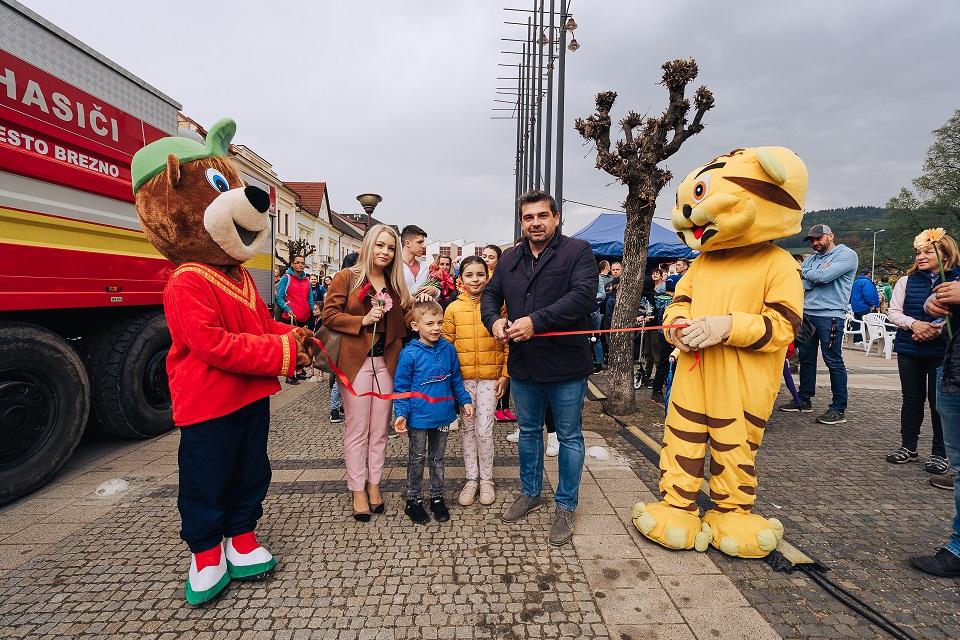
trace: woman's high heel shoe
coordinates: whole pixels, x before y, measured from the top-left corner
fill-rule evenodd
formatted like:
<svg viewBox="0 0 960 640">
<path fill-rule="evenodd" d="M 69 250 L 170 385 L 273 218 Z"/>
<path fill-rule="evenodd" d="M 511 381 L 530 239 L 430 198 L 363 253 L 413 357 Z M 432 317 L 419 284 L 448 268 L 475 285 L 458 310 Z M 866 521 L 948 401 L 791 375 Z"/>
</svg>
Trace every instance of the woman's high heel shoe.
<svg viewBox="0 0 960 640">
<path fill-rule="evenodd" d="M 385 504 L 383 500 L 381 494 L 381 502 L 376 504 L 369 501 L 369 490 L 370 484 L 367 484 L 367 490 L 368 500 L 371 512 L 375 514 L 381 514 L 385 513 Z"/>
<path fill-rule="evenodd" d="M 354 519 L 360 522 L 369 522 L 371 518 L 371 513 L 369 509 L 369 505 L 365 491 L 355 491 L 351 493 L 354 499 L 353 503 L 355 506 L 357 494 L 362 494 L 364 498 L 364 501 L 368 503 L 367 510 L 362 511 L 358 511 L 354 505 L 352 515 Z"/>
</svg>

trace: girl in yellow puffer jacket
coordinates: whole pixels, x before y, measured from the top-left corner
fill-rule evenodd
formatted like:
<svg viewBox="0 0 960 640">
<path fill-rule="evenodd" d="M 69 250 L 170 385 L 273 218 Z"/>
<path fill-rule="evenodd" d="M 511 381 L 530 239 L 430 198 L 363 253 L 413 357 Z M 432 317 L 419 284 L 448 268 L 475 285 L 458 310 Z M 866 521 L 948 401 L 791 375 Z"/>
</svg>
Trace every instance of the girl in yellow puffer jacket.
<svg viewBox="0 0 960 640">
<path fill-rule="evenodd" d="M 494 451 L 493 430 L 497 400 L 503 395 L 507 382 L 507 351 L 486 329 L 480 316 L 480 296 L 489 279 L 485 262 L 477 256 L 468 256 L 461 264 L 461 278 L 464 292 L 445 309 L 442 336 L 454 345 L 460 363 L 465 388 L 473 399 L 474 413 L 471 419 L 461 415 L 462 446 L 465 462 L 466 483 L 457 501 L 467 507 L 475 501 L 479 487 L 481 505 L 491 505 L 495 500 L 493 473 Z"/>
</svg>

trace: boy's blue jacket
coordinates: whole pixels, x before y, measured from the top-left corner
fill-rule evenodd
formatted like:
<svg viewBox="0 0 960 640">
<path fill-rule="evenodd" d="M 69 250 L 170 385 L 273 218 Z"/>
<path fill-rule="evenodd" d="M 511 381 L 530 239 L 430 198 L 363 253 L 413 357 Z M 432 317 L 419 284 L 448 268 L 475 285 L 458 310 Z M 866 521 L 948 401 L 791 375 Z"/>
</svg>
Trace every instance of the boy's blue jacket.
<svg viewBox="0 0 960 640">
<path fill-rule="evenodd" d="M 457 354 L 452 344 L 441 337 L 434 346 L 429 346 L 417 339 L 409 343 L 400 353 L 394 380 L 394 393 L 415 391 L 433 397 L 455 397 L 459 405 L 472 404 L 472 399 L 464 386 Z M 457 418 L 455 401 L 431 403 L 419 398 L 394 400 L 394 411 L 397 418 L 406 416 L 408 428 L 430 429 L 449 425 Z"/>
</svg>

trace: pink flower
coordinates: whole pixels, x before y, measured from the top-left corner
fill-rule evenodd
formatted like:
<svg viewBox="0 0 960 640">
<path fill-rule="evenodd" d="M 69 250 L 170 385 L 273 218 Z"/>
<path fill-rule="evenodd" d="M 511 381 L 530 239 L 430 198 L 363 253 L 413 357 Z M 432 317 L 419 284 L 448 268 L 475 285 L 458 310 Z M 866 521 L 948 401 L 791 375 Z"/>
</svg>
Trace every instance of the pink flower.
<svg viewBox="0 0 960 640">
<path fill-rule="evenodd" d="M 380 292 L 373 295 L 371 299 L 372 305 L 381 307 L 385 313 L 390 311 L 393 306 L 393 301 L 386 289 L 385 289 Z"/>
</svg>

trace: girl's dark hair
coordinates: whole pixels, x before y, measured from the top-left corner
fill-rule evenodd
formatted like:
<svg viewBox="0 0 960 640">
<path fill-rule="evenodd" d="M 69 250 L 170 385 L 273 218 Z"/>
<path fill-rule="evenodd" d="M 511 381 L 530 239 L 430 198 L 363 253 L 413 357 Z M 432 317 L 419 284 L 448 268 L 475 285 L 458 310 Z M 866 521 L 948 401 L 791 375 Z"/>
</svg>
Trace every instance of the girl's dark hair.
<svg viewBox="0 0 960 640">
<path fill-rule="evenodd" d="M 486 249 L 490 249 L 495 252 L 495 253 L 497 255 L 498 261 L 502 255 L 502 251 L 499 246 L 491 244 L 490 244 L 483 247 L 484 251 Z"/>
<path fill-rule="evenodd" d="M 478 264 L 484 267 L 485 271 L 487 268 L 486 264 L 481 257 L 474 255 L 470 255 L 463 259 L 460 264 L 459 268 L 461 275 L 469 265 L 474 264 Z"/>
</svg>

